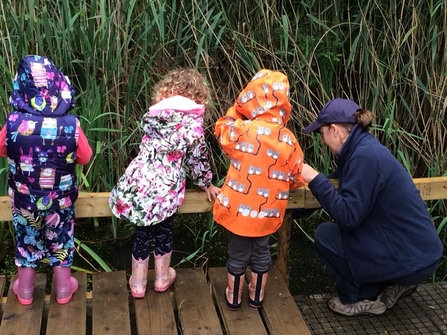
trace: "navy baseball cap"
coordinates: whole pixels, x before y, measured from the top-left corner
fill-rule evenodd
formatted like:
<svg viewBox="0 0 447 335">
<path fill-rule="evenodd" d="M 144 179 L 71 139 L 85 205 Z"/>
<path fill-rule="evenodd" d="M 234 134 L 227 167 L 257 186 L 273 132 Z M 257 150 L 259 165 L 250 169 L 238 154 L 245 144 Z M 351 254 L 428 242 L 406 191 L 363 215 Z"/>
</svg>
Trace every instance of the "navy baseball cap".
<svg viewBox="0 0 447 335">
<path fill-rule="evenodd" d="M 318 130 L 321 126 L 330 124 L 335 123 L 349 123 L 356 124 L 355 114 L 357 111 L 362 109 L 361 107 L 351 100 L 339 98 L 336 98 L 326 103 L 321 110 L 315 122 L 312 123 L 305 128 L 304 129 L 304 133 L 311 133 Z"/>
</svg>

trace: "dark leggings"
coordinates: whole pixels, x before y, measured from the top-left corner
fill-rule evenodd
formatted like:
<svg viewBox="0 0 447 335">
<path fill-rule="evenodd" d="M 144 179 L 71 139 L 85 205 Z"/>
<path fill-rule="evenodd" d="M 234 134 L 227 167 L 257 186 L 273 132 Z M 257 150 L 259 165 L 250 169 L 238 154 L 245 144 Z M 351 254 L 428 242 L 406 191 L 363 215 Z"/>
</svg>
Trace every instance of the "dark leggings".
<svg viewBox="0 0 447 335">
<path fill-rule="evenodd" d="M 167 254 L 173 250 L 173 230 L 174 214 L 172 216 L 157 224 L 149 226 L 140 227 L 136 227 L 136 232 L 134 240 L 133 249 L 132 253 L 134 258 L 143 260 L 147 258 L 153 250 L 157 256 Z"/>
</svg>

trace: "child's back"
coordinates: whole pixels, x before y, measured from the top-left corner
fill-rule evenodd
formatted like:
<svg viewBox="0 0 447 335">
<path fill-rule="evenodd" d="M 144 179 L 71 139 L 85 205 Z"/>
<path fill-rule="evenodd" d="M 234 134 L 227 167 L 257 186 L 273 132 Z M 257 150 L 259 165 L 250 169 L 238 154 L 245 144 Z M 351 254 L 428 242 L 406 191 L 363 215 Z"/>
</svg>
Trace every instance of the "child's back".
<svg viewBox="0 0 447 335">
<path fill-rule="evenodd" d="M 127 219 L 132 223 L 138 226 L 148 226 L 157 224 L 176 213 L 184 199 L 186 179 L 185 163 L 188 167 L 191 177 L 197 186 L 205 189 L 211 186 L 212 175 L 208 161 L 208 153 L 204 139 L 203 120 L 205 106 L 185 97 L 177 95 L 178 96 L 167 97 L 149 108 L 142 118 L 142 127 L 144 132 L 138 155 L 130 163 L 125 172 L 111 192 L 110 199 L 111 210 L 118 217 Z"/>
<path fill-rule="evenodd" d="M 16 171 L 9 174 L 8 185 L 16 206 L 32 211 L 39 210 L 60 210 L 59 202 L 71 204 L 75 202 L 78 192 L 75 170 L 75 161 L 79 137 L 79 122 L 76 116 L 68 113 L 74 104 L 74 92 L 67 78 L 51 63 L 45 57 L 35 56 L 28 56 L 21 61 L 14 84 L 14 90 L 11 96 L 11 101 L 14 111 L 8 116 L 6 124 L 6 136 L 7 150 L 10 166 L 10 171 Z"/>
<path fill-rule="evenodd" d="M 176 278 L 176 271 L 169 266 L 173 248 L 173 223 L 174 217 L 184 199 L 186 184 L 186 172 L 183 165 L 187 165 L 193 181 L 206 192 L 209 200 L 213 199 L 220 190 L 212 184 L 212 175 L 208 161 L 208 152 L 204 138 L 203 119 L 206 104 L 210 98 L 209 90 L 203 77 L 196 69 L 181 69 L 171 71 L 154 87 L 154 105 L 143 115 L 142 126 L 144 132 L 138 156 L 134 158 L 111 192 L 109 202 L 112 212 L 118 217 L 127 219 L 136 226 L 136 230 L 132 253 L 132 274 L 129 281 L 132 296 L 137 299 L 145 296 L 147 281 L 147 272 L 150 253 L 154 254 L 155 273 L 154 290 L 158 292 L 165 292 Z"/>
<path fill-rule="evenodd" d="M 228 230 L 228 286 L 225 293 L 229 310 L 239 310 L 246 269 L 250 263 L 252 276 L 249 286 L 249 300 L 252 307 L 261 307 L 271 261 L 269 238 L 282 224 L 289 196 L 289 189 L 303 186 L 303 180 L 300 174 L 303 163 L 303 153 L 293 133 L 285 127 L 290 115 L 291 107 L 288 99 L 289 93 L 289 85 L 287 77 L 281 73 L 268 70 L 260 70 L 240 94 L 234 105 L 229 109 L 226 115 L 216 122 L 215 133 L 221 146 L 230 159 L 230 164 L 224 184 L 213 208 L 213 214 L 216 221 Z"/>
<path fill-rule="evenodd" d="M 45 256 L 53 268 L 56 288 L 56 301 L 60 304 L 68 303 L 78 287 L 77 281 L 71 274 L 74 250 L 74 229 L 75 211 L 74 204 L 78 196 L 78 187 L 75 168 L 77 164 L 86 164 L 90 159 L 92 152 L 77 117 L 68 113 L 74 105 L 74 90 L 68 78 L 47 58 L 35 54 L 21 59 L 13 85 L 13 90 L 10 100 L 13 110 L 7 117 L 6 124 L 0 132 L 0 157 L 7 156 L 9 168 L 8 179 L 8 191 L 11 201 L 12 215 L 16 242 L 15 263 L 18 268 L 18 278 L 13 285 L 13 290 L 21 304 L 28 305 L 33 301 L 35 270 Z"/>
<path fill-rule="evenodd" d="M 289 197 L 289 189 L 302 186 L 303 182 L 299 172 L 303 162 L 303 153 L 294 135 L 285 125 L 289 119 L 291 108 L 288 98 L 289 88 L 287 77 L 281 73 L 264 70 L 258 73 L 240 94 L 234 106 L 230 108 L 226 116 L 217 121 L 215 133 L 223 150 L 231 160 L 219 200 L 214 206 L 214 216 L 216 221 L 234 233 L 243 236 L 264 236 L 275 232 L 281 225 Z"/>
</svg>

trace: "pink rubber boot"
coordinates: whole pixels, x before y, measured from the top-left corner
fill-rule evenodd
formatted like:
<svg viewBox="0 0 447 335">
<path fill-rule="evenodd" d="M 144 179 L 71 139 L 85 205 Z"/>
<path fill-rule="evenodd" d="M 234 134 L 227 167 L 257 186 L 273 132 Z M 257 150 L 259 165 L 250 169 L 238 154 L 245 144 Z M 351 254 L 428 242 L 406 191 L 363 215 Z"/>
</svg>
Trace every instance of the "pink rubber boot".
<svg viewBox="0 0 447 335">
<path fill-rule="evenodd" d="M 78 282 L 75 278 L 71 276 L 71 268 L 69 267 L 57 266 L 53 266 L 54 279 L 56 287 L 56 300 L 58 304 L 64 304 L 68 303 L 71 299 L 73 295 L 78 289 Z"/>
<path fill-rule="evenodd" d="M 231 272 L 227 272 L 227 280 L 228 286 L 226 287 L 225 294 L 228 309 L 234 311 L 239 310 L 241 306 L 243 287 L 245 277 L 245 273 L 239 274 L 235 274 Z"/>
<path fill-rule="evenodd" d="M 144 298 L 147 284 L 147 274 L 148 270 L 149 256 L 143 260 L 136 260 L 132 254 L 132 274 L 129 280 L 129 284 L 131 291 L 131 295 L 135 298 Z"/>
<path fill-rule="evenodd" d="M 13 286 L 13 291 L 17 298 L 20 304 L 24 305 L 28 305 L 32 304 L 33 300 L 33 296 L 35 279 L 35 269 L 28 267 L 18 267 L 18 278 L 14 281 Z"/>
<path fill-rule="evenodd" d="M 154 290 L 158 292 L 165 292 L 172 284 L 175 280 L 176 276 L 176 271 L 170 267 L 170 263 L 172 254 L 172 251 L 164 255 L 159 256 L 154 254 L 155 260 L 155 273 Z"/>
<path fill-rule="evenodd" d="M 264 298 L 264 292 L 268 277 L 268 272 L 257 272 L 252 269 L 251 274 L 252 275 L 251 280 L 248 286 L 249 292 L 249 302 L 250 306 L 254 308 L 258 308 L 262 307 L 262 303 Z"/>
</svg>

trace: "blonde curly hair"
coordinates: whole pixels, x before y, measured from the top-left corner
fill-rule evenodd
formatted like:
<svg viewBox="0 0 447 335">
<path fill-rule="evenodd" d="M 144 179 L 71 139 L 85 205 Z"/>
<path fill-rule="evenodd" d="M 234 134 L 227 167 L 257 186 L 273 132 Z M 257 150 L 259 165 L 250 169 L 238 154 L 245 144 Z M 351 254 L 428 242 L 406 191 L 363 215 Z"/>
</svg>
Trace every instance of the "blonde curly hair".
<svg viewBox="0 0 447 335">
<path fill-rule="evenodd" d="M 166 74 L 162 80 L 157 83 L 154 87 L 153 102 L 156 103 L 165 98 L 176 95 L 180 95 L 190 99 L 199 104 L 208 105 L 211 101 L 211 95 L 205 79 L 203 75 L 195 69 L 191 68 L 186 69 L 175 69 Z"/>
</svg>

